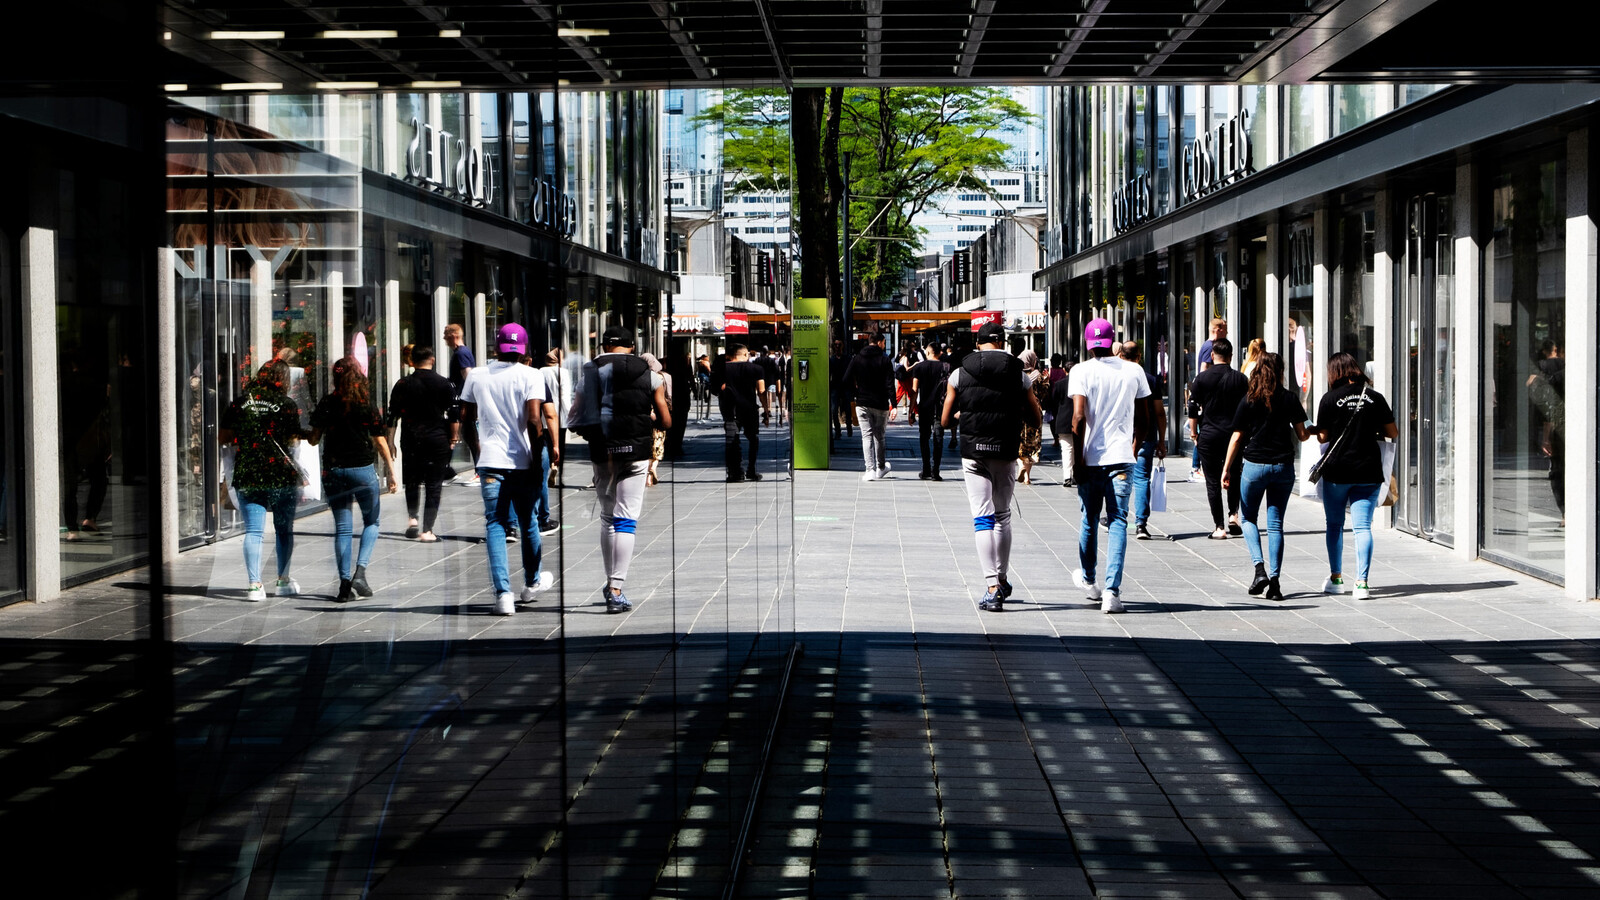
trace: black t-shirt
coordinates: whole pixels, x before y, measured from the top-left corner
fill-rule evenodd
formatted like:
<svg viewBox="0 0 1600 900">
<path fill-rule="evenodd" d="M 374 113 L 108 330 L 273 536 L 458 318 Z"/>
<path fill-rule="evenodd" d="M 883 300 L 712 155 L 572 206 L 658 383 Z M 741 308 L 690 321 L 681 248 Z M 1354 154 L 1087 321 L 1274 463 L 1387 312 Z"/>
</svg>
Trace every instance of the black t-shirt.
<svg viewBox="0 0 1600 900">
<path fill-rule="evenodd" d="M 1322 479 L 1339 484 L 1378 484 L 1383 482 L 1382 467 L 1377 441 L 1382 436 L 1386 426 L 1394 423 L 1393 413 L 1383 395 L 1367 386 L 1363 400 L 1360 382 L 1346 381 L 1324 394 L 1318 406 L 1317 424 L 1322 428 L 1330 448 L 1322 469 Z"/>
<path fill-rule="evenodd" d="M 1265 402 L 1252 402 L 1248 399 L 1241 400 L 1233 418 L 1233 431 L 1243 434 L 1243 458 L 1247 461 L 1260 464 L 1293 463 L 1298 438 L 1293 429 L 1294 424 L 1304 423 L 1307 417 L 1298 396 L 1285 388 L 1278 387 L 1271 399 L 1270 410 Z"/>
<path fill-rule="evenodd" d="M 240 491 L 300 487 L 301 479 L 292 459 L 292 443 L 300 434 L 299 409 L 282 391 L 251 385 L 235 398 L 222 416 L 220 427 L 233 432 L 238 450 L 234 467 L 233 484 Z"/>
<path fill-rule="evenodd" d="M 763 379 L 766 383 L 767 388 L 771 389 L 776 386 L 780 374 L 778 364 L 772 356 L 764 354 L 754 360 L 763 374 Z"/>
<path fill-rule="evenodd" d="M 925 415 L 936 415 L 942 402 L 950 368 L 943 360 L 929 359 L 918 363 L 910 369 L 911 378 L 915 379 L 918 389 L 918 413 Z"/>
<path fill-rule="evenodd" d="M 725 387 L 720 396 L 736 411 L 742 414 L 754 412 L 757 408 L 757 393 L 758 383 L 767 379 L 762 366 L 755 361 L 727 362 L 723 372 L 723 383 Z"/>
<path fill-rule="evenodd" d="M 1199 419 L 1198 440 L 1208 445 L 1220 440 L 1226 440 L 1235 429 L 1234 415 L 1248 391 L 1248 378 L 1227 365 L 1214 365 L 1195 377 L 1190 390 L 1190 416 Z"/>
<path fill-rule="evenodd" d="M 338 468 L 356 468 L 373 464 L 376 458 L 376 450 L 372 438 L 383 434 L 382 420 L 376 410 L 369 406 L 361 406 L 348 410 L 339 394 L 335 392 L 325 396 L 312 413 L 311 426 L 322 431 L 323 467 L 327 469 Z"/>
</svg>

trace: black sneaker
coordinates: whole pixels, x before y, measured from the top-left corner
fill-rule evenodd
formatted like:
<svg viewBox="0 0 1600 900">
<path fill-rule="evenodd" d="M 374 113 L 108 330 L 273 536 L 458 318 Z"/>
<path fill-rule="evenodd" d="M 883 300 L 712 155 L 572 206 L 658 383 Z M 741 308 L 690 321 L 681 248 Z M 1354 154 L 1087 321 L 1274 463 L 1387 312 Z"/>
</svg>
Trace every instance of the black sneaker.
<svg viewBox="0 0 1600 900">
<path fill-rule="evenodd" d="M 335 599 L 339 603 L 349 602 L 355 600 L 356 596 L 350 579 L 341 579 L 338 595 Z"/>
<path fill-rule="evenodd" d="M 1007 579 L 1001 578 L 998 584 L 998 599 L 1002 601 L 1010 598 L 1014 594 L 1014 589 Z"/>
<path fill-rule="evenodd" d="M 932 476 L 928 470 L 922 470 L 918 476 L 920 480 L 930 480 Z"/>
<path fill-rule="evenodd" d="M 1278 578 L 1270 578 L 1264 594 L 1264 599 L 1275 601 L 1283 601 L 1285 597 L 1282 591 Z"/>
<path fill-rule="evenodd" d="M 1149 529 L 1146 525 L 1137 525 L 1135 533 L 1135 539 L 1148 541 L 1152 539 Z"/>
<path fill-rule="evenodd" d="M 753 468 L 744 472 L 744 479 L 748 481 L 759 481 L 763 480 L 764 476 Z"/>
<path fill-rule="evenodd" d="M 741 483 L 745 481 L 745 474 L 738 472 L 728 473 L 725 479 L 727 483 Z"/>
<path fill-rule="evenodd" d="M 944 481 L 943 477 L 938 471 L 934 471 L 929 477 L 932 481 L 940 482 Z"/>
<path fill-rule="evenodd" d="M 1003 611 L 1003 599 L 1000 595 L 999 588 L 995 588 L 988 591 L 978 603 L 978 609 L 985 611 L 994 612 Z"/>
<path fill-rule="evenodd" d="M 1227 526 L 1227 531 L 1229 535 L 1237 537 L 1238 536 L 1242 536 L 1243 533 L 1241 525 L 1236 521 L 1232 521 Z"/>
<path fill-rule="evenodd" d="M 506 530 L 505 540 L 509 544 L 514 544 L 519 542 L 519 535 L 517 529 L 511 528 Z"/>
<path fill-rule="evenodd" d="M 363 566 L 357 566 L 354 571 L 354 574 L 351 580 L 351 585 L 355 592 L 361 596 L 366 597 L 371 597 L 374 593 L 367 581 L 366 574 L 366 568 Z"/>
<path fill-rule="evenodd" d="M 608 614 L 625 612 L 631 610 L 632 606 L 631 602 L 620 589 L 616 589 L 614 594 L 610 588 L 602 588 L 605 599 L 606 610 Z"/>
<path fill-rule="evenodd" d="M 552 519 L 539 525 L 539 532 L 543 535 L 552 534 L 560 530 L 562 524 L 557 520 Z"/>
<path fill-rule="evenodd" d="M 1269 586 L 1270 580 L 1267 575 L 1265 569 L 1264 564 L 1257 564 L 1255 570 L 1253 579 L 1248 589 L 1248 593 L 1253 596 L 1259 596 Z"/>
</svg>

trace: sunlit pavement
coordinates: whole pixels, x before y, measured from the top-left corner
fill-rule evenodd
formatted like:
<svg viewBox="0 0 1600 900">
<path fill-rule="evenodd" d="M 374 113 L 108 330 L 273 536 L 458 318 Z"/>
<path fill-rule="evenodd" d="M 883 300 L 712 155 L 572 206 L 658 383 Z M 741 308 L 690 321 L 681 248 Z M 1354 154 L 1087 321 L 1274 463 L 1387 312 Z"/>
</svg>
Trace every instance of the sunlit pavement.
<svg viewBox="0 0 1600 900">
<path fill-rule="evenodd" d="M 695 426 L 693 458 L 648 495 L 626 617 L 601 610 L 591 493 L 567 491 L 560 539 L 546 538 L 557 589 L 509 619 L 490 616 L 475 489 L 446 488 L 445 542 L 427 547 L 400 539 L 397 496 L 372 568 L 376 598 L 333 604 L 331 517 L 303 519 L 294 567 L 306 596 L 243 603 L 238 540 L 185 554 L 171 578 L 172 698 L 148 697 L 135 671 L 162 662 L 144 653 L 149 604 L 136 573 L 79 588 L 57 603 L 0 608 L 7 781 L 0 822 L 49 842 L 57 825 L 84 846 L 170 847 L 137 803 L 57 822 L 64 797 L 131 791 L 164 746 L 147 713 L 173 703 L 180 789 L 146 783 L 147 797 L 172 803 L 179 855 L 170 872 L 190 896 L 269 893 L 542 896 L 559 879 L 570 896 L 703 896 L 720 870 L 710 847 L 725 839 L 746 752 L 728 750 L 708 696 L 736 681 L 730 646 L 790 622 L 804 647 L 741 887 L 743 897 L 1590 897 L 1600 890 L 1600 681 L 1600 607 L 1563 599 L 1560 589 L 1391 531 L 1378 530 L 1371 600 L 1317 593 L 1326 572 L 1320 507 L 1291 499 L 1282 604 L 1247 596 L 1250 563 L 1240 540 L 1210 541 L 1203 485 L 1186 483 L 1187 462 L 1172 460 L 1171 510 L 1152 518 L 1158 541 L 1129 541 L 1123 615 L 1104 615 L 1071 586 L 1080 513 L 1049 448 L 1031 486 L 1018 486 L 1011 580 L 1018 591 L 1000 614 L 976 610 L 982 588 L 965 497 L 952 455 L 940 483 L 918 481 L 914 428 L 890 425 L 891 478 L 860 482 L 859 442 L 839 441 L 832 472 L 798 472 L 791 490 L 776 456 L 761 485 L 723 486 L 715 422 Z M 730 790 L 687 832 L 675 816 L 720 786 Z M 564 873 L 549 850 L 571 792 Z M 552 712 L 560 674 L 575 686 L 564 721 Z M 674 855 L 634 851 L 672 839 Z"/>
</svg>

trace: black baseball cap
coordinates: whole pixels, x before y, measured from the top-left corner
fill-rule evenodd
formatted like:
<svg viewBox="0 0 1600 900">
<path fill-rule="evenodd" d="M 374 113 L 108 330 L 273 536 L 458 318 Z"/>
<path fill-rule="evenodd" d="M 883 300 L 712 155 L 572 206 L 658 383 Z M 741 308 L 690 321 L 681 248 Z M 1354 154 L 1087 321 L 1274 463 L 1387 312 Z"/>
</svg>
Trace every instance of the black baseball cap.
<svg viewBox="0 0 1600 900">
<path fill-rule="evenodd" d="M 602 347 L 622 346 L 635 347 L 635 336 L 630 330 L 620 326 L 611 326 L 604 331 L 601 342 Z"/>
<path fill-rule="evenodd" d="M 980 326 L 977 332 L 977 342 L 984 343 L 1003 344 L 1005 339 L 1004 326 L 998 322 L 989 322 Z"/>
</svg>

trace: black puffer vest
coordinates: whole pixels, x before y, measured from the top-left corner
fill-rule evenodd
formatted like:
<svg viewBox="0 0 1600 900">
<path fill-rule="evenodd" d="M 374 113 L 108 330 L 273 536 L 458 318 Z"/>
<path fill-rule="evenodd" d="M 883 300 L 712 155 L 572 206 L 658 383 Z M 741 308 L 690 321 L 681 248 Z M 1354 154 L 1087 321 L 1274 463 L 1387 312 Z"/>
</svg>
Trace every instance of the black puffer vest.
<svg viewBox="0 0 1600 900">
<path fill-rule="evenodd" d="M 1020 445 L 1022 425 L 1022 407 L 1025 400 L 1022 384 L 1022 363 L 1018 358 L 1002 351 L 980 351 L 966 355 L 961 367 L 963 373 L 958 396 L 962 457 L 977 459 L 1016 459 Z"/>
<path fill-rule="evenodd" d="M 631 354 L 605 354 L 595 359 L 600 378 L 600 440 L 591 442 L 591 458 L 598 462 L 608 457 L 616 462 L 629 462 L 650 458 L 653 440 L 651 370 L 645 361 Z"/>
</svg>

